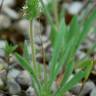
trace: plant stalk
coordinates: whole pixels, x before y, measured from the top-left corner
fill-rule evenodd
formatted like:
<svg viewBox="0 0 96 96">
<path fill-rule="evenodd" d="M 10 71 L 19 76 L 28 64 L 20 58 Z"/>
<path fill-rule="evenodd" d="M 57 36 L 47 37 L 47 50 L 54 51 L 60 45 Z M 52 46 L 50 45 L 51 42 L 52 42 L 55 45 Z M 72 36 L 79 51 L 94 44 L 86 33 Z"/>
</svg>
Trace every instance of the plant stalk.
<svg viewBox="0 0 96 96">
<path fill-rule="evenodd" d="M 54 0 L 53 6 L 53 10 L 55 19 L 56 27 L 57 25 L 57 31 L 58 29 L 59 24 L 58 15 L 58 5 L 57 0 Z"/>
<path fill-rule="evenodd" d="M 30 28 L 29 35 L 31 47 L 32 55 L 32 62 L 34 69 L 35 73 L 37 68 L 36 65 L 36 61 L 35 52 L 34 39 L 34 33 L 32 29 L 33 29 L 32 26 L 32 21 L 34 20 L 30 20 Z"/>
</svg>

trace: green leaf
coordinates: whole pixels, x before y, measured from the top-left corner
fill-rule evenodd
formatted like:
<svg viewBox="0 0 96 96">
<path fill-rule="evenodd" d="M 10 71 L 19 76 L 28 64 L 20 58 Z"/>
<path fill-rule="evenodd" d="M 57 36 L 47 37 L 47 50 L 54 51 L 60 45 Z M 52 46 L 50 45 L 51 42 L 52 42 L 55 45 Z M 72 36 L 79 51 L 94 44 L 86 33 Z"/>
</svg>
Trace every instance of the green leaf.
<svg viewBox="0 0 96 96">
<path fill-rule="evenodd" d="M 74 38 L 65 46 L 63 54 L 59 59 L 59 62 L 56 68 L 55 70 L 54 68 L 55 72 L 54 73 L 61 69 L 65 64 L 68 65 L 66 64 L 71 63 L 70 60 L 73 59 L 74 55 L 73 57 L 71 56 L 72 50 L 74 46 L 75 39 Z"/>
<path fill-rule="evenodd" d="M 76 45 L 76 47 L 77 49 L 87 35 L 89 31 L 92 26 L 93 22 L 96 18 L 96 11 L 95 9 L 85 22 L 83 26 L 83 28 L 82 33 L 81 31 L 79 38 L 78 36 L 78 41 Z"/>
<path fill-rule="evenodd" d="M 67 34 L 66 32 L 66 43 L 67 45 L 69 41 L 70 42 L 73 40 L 72 44 L 73 42 L 73 46 L 71 43 L 69 46 L 70 47 L 71 47 L 70 57 L 68 58 L 74 57 L 78 47 L 81 45 L 79 43 L 77 48 L 76 46 L 78 42 L 78 38 L 80 37 L 80 26 L 78 21 L 77 16 L 74 16 L 71 22 L 70 28 L 68 32 Z M 72 46 L 70 46 L 70 45 L 71 45 Z"/>
<path fill-rule="evenodd" d="M 60 86 L 64 85 L 65 82 L 66 84 L 66 82 L 69 78 L 71 75 L 73 71 L 74 66 L 73 63 L 71 65 L 70 63 L 65 66 L 65 68 L 66 66 L 64 74 L 63 79 Z"/>
<path fill-rule="evenodd" d="M 18 61 L 22 67 L 28 71 L 32 78 L 33 83 L 32 83 L 38 95 L 39 91 L 39 87 L 40 88 L 39 82 L 36 76 L 35 77 L 35 73 L 34 73 L 31 65 L 29 65 L 25 58 L 24 58 L 18 54 L 16 52 L 15 55 Z"/>
<path fill-rule="evenodd" d="M 90 58 L 87 58 L 83 59 L 76 63 L 78 64 L 77 67 L 80 68 L 85 69 L 91 62 Z"/>
<path fill-rule="evenodd" d="M 76 38 L 77 40 L 79 33 L 80 35 L 80 25 L 79 27 L 77 16 L 74 16 L 71 22 L 69 30 L 65 35 L 66 39 L 66 45 L 72 38 Z"/>
<path fill-rule="evenodd" d="M 80 81 L 85 75 L 85 73 L 81 71 L 77 73 L 70 81 L 63 85 L 62 84 L 62 88 L 60 85 L 60 89 L 57 91 L 55 96 L 60 96 L 64 95 L 64 93 L 71 89 L 73 87 L 79 82 L 80 82 Z"/>
<path fill-rule="evenodd" d="M 65 34 L 65 38 L 66 40 L 65 40 L 66 42 L 65 42 L 66 44 L 63 45 L 63 49 L 64 51 L 62 52 L 63 55 L 60 57 L 60 64 L 58 65 L 57 70 L 58 70 L 59 67 L 59 65 L 63 65 L 69 62 L 71 60 L 74 59 L 75 56 L 75 53 L 76 53 L 77 49 L 75 48 L 77 43 L 77 40 L 79 36 L 78 34 L 80 34 L 80 28 L 79 28 L 79 24 L 78 24 L 77 17 L 74 17 L 71 23 L 70 30 Z M 67 34 L 67 36 L 66 35 Z M 72 33 L 72 34 L 71 33 Z M 70 34 L 71 34 L 71 35 Z M 68 39 L 68 40 L 67 39 Z M 67 41 L 66 40 L 67 40 Z"/>
<path fill-rule="evenodd" d="M 54 69 L 56 64 L 59 57 L 59 54 L 61 50 L 63 39 L 64 41 L 64 35 L 66 30 L 66 26 L 64 22 L 64 18 L 63 20 L 61 20 L 60 28 L 60 32 L 58 32 L 58 34 L 56 38 L 55 45 L 54 43 L 54 48 L 52 54 L 52 58 L 49 65 L 51 70 L 50 75 L 51 75 L 50 78 L 50 80 L 51 78 L 50 83 L 52 79 L 53 82 L 53 72 L 54 74 L 53 70 L 54 72 L 53 68 Z"/>
<path fill-rule="evenodd" d="M 28 50 L 28 46 L 27 48 L 28 45 L 26 41 L 24 44 L 24 48 L 23 53 L 24 51 L 24 56 L 26 59 L 29 64 L 30 62 L 29 63 L 30 60 L 30 56 Z"/>
<path fill-rule="evenodd" d="M 52 26 L 51 28 L 50 39 L 53 47 L 56 40 L 56 36 L 57 38 L 58 32 L 55 30 L 57 29 Z"/>
<path fill-rule="evenodd" d="M 93 66 L 93 61 L 90 61 L 87 65 L 87 66 L 85 70 L 85 80 L 87 80 L 92 70 Z"/>
<path fill-rule="evenodd" d="M 86 58 L 83 60 L 79 61 L 78 68 L 82 68 L 80 69 L 85 70 L 85 78 L 84 76 L 85 80 L 87 80 L 92 70 L 93 66 L 93 61 L 89 58 L 86 59 Z"/>
<path fill-rule="evenodd" d="M 9 45 L 7 41 L 6 44 L 6 45 L 4 49 L 6 56 L 8 56 L 14 52 L 18 46 L 16 45 L 14 46 L 10 44 Z"/>
</svg>

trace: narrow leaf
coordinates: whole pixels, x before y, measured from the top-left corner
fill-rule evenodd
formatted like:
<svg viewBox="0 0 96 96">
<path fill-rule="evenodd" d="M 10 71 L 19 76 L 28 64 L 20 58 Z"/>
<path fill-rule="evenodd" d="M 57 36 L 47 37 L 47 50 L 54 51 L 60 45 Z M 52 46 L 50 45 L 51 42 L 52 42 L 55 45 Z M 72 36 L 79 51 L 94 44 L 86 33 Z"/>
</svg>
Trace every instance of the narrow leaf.
<svg viewBox="0 0 96 96">
<path fill-rule="evenodd" d="M 57 38 L 56 36 L 56 41 L 54 47 L 52 55 L 52 57 L 51 61 L 49 65 L 51 70 L 51 73 L 50 80 L 51 78 L 50 82 L 52 80 L 53 82 L 53 75 L 54 71 L 53 73 L 54 70 L 53 69 L 55 68 L 55 64 L 56 64 L 59 57 L 59 54 L 61 50 L 62 44 L 64 38 L 64 34 L 66 30 L 66 26 L 64 22 L 64 18 L 61 22 L 60 27 L 60 33 L 59 31 Z"/>
<path fill-rule="evenodd" d="M 32 69 L 32 68 L 24 58 L 19 55 L 20 54 L 15 53 L 15 55 L 18 61 L 23 68 L 27 70 L 32 77 L 33 82 L 34 84 L 33 83 L 35 90 L 36 88 L 36 92 L 39 93 L 39 88 L 40 86 L 38 80 L 35 75 Z M 38 88 L 37 89 L 37 87 L 38 87 Z"/>
<path fill-rule="evenodd" d="M 62 87 L 60 87 L 59 91 L 57 91 L 55 96 L 60 96 L 65 95 L 63 94 L 69 90 L 79 82 L 80 82 L 81 79 L 85 76 L 84 72 L 79 72 L 66 84 L 62 85 Z"/>
</svg>

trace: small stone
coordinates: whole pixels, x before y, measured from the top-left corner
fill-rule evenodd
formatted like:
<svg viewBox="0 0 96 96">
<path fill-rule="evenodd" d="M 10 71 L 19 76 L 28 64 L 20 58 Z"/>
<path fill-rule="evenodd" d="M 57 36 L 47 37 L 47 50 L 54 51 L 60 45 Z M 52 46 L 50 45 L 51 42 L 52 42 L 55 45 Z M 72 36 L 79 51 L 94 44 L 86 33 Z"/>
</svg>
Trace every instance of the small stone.
<svg viewBox="0 0 96 96">
<path fill-rule="evenodd" d="M 5 94 L 0 92 L 0 96 L 7 96 Z"/>
<path fill-rule="evenodd" d="M 73 87 L 71 91 L 73 92 L 71 93 L 78 94 L 80 91 L 80 89 L 82 85 L 81 83 L 79 84 L 77 84 L 77 85 Z"/>
<path fill-rule="evenodd" d="M 13 7 L 11 6 L 15 5 L 15 1 L 17 0 L 4 0 L 3 6 L 6 6 Z M 0 5 L 2 2 L 2 0 L 0 0 Z"/>
<path fill-rule="evenodd" d="M 0 57 L 5 57 L 5 53 L 3 49 L 4 49 L 4 46 L 3 45 L 4 43 L 0 41 Z M 0 59 L 2 59 L 0 58 Z M 0 61 L 1 61 L 1 60 Z"/>
<path fill-rule="evenodd" d="M 10 94 L 13 95 L 17 95 L 21 92 L 21 88 L 19 84 L 13 79 L 8 79 L 7 82 L 8 89 Z"/>
<path fill-rule="evenodd" d="M 84 96 L 94 89 L 95 88 L 95 84 L 91 81 L 87 81 L 89 82 L 86 82 L 84 87 L 81 93 L 82 96 Z"/>
<path fill-rule="evenodd" d="M 3 83 L 2 79 L 0 79 L 0 90 L 3 89 L 4 89 L 4 81 Z"/>
<path fill-rule="evenodd" d="M 3 64 L 0 64 L 0 70 L 3 70 L 4 68 Z"/>
<path fill-rule="evenodd" d="M 42 0 L 44 3 L 44 5 L 48 5 L 50 2 L 50 0 Z M 42 7 L 41 3 L 40 4 Z"/>
<path fill-rule="evenodd" d="M 87 55 L 83 52 L 79 50 L 78 50 L 76 55 L 77 57 L 77 59 L 81 60 L 82 59 Z"/>
<path fill-rule="evenodd" d="M 29 96 L 36 96 L 36 94 L 34 90 L 34 88 L 30 87 L 29 87 L 26 92 L 26 95 Z"/>
<path fill-rule="evenodd" d="M 43 48 L 47 47 L 45 46 L 49 44 L 49 41 L 47 44 L 48 38 L 49 37 L 42 35 L 40 39 L 40 36 L 36 35 L 38 36 L 35 36 L 35 43 L 41 45 L 43 43 L 44 43 L 43 46 Z M 42 41 L 41 42 L 41 40 L 42 40 Z M 46 43 L 45 44 L 45 42 L 46 42 Z"/>
<path fill-rule="evenodd" d="M 11 69 L 8 73 L 7 78 L 9 78 L 10 80 L 10 78 L 14 79 L 20 74 L 20 70 L 16 69 Z"/>
<path fill-rule="evenodd" d="M 0 62 L 0 71 L 8 68 L 8 64 L 4 62 Z"/>
<path fill-rule="evenodd" d="M 10 65 L 13 65 L 17 63 L 16 57 L 13 55 L 12 56 L 11 54 L 10 61 L 12 64 Z"/>
<path fill-rule="evenodd" d="M 24 19 L 22 20 L 21 20 L 18 22 L 17 22 L 15 26 L 21 30 L 25 33 L 29 32 L 29 26 L 30 22 L 28 20 Z M 32 24 L 33 30 L 35 34 L 34 33 L 35 36 L 40 35 L 43 31 L 43 27 L 37 20 L 33 20 Z M 26 35 L 27 35 L 27 34 L 26 33 Z"/>
<path fill-rule="evenodd" d="M 27 19 L 23 19 L 19 21 L 15 24 L 16 28 L 19 28 L 22 32 L 27 33 L 29 29 L 29 21 Z"/>
<path fill-rule="evenodd" d="M 27 71 L 23 71 L 17 76 L 16 81 L 21 85 L 28 86 L 32 84 L 32 81 L 30 76 L 28 72 Z"/>
<path fill-rule="evenodd" d="M 33 23 L 32 28 L 33 26 L 33 30 L 35 34 L 35 36 L 42 34 L 43 30 L 43 25 L 42 27 L 41 23 L 36 20 L 33 20 L 32 25 Z"/>
<path fill-rule="evenodd" d="M 90 96 L 96 96 L 96 88 L 95 88 L 91 91 Z"/>
<path fill-rule="evenodd" d="M 77 15 L 83 7 L 83 3 L 81 2 L 80 2 L 76 1 L 78 2 L 74 2 L 70 4 L 69 4 L 67 9 L 68 13 L 75 15 Z"/>
<path fill-rule="evenodd" d="M 7 71 L 6 70 L 2 70 L 1 72 L 0 70 L 0 78 L 4 81 L 6 81 Z"/>
<path fill-rule="evenodd" d="M 10 27 L 11 25 L 11 21 L 9 17 L 5 15 L 0 15 L 0 29 L 4 29 Z"/>
<path fill-rule="evenodd" d="M 75 96 L 77 95 L 73 95 L 71 92 L 67 92 L 63 95 L 66 96 Z"/>
<path fill-rule="evenodd" d="M 20 96 L 18 95 L 11 95 L 14 96 Z"/>
<path fill-rule="evenodd" d="M 54 93 L 55 93 L 57 89 L 57 85 L 55 81 L 54 81 L 51 87 L 51 91 Z"/>
<path fill-rule="evenodd" d="M 80 94 L 81 96 L 85 96 L 87 94 L 95 88 L 95 84 L 91 81 L 87 81 L 84 86 L 84 87 L 81 92 Z M 73 86 L 72 92 L 76 94 L 79 94 L 82 84 L 80 84 L 76 85 L 74 88 Z"/>
<path fill-rule="evenodd" d="M 5 48 L 6 45 L 6 41 L 4 40 L 0 40 L 0 49 Z"/>
<path fill-rule="evenodd" d="M 15 20 L 19 18 L 19 14 L 15 11 L 12 9 L 8 7 L 4 7 L 3 10 L 8 16 L 7 18 L 10 17 L 10 18 Z"/>
</svg>

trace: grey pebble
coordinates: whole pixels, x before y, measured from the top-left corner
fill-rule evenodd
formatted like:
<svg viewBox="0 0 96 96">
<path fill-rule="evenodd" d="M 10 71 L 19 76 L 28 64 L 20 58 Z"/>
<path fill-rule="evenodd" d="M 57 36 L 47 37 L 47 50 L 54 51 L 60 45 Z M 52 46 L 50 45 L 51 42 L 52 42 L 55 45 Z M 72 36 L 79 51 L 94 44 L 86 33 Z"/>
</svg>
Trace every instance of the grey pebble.
<svg viewBox="0 0 96 96">
<path fill-rule="evenodd" d="M 7 73 L 7 71 L 6 70 L 2 70 L 1 72 L 0 70 L 0 78 L 4 81 L 6 81 Z"/>
<path fill-rule="evenodd" d="M 16 69 L 11 69 L 8 73 L 7 78 L 11 79 L 10 78 L 16 79 L 15 78 L 20 74 L 20 70 Z"/>
<path fill-rule="evenodd" d="M 13 79 L 8 79 L 7 81 L 7 85 L 9 93 L 12 95 L 16 95 L 20 93 L 21 92 L 21 88 L 19 84 Z"/>
<path fill-rule="evenodd" d="M 75 96 L 77 95 L 73 95 L 71 92 L 67 92 L 63 95 L 66 96 Z"/>
<path fill-rule="evenodd" d="M 5 0 L 3 6 L 6 6 L 11 7 L 15 4 L 15 0 Z M 0 5 L 2 1 L 3 0 L 0 0 Z"/>
<path fill-rule="evenodd" d="M 57 85 L 55 81 L 54 81 L 51 87 L 51 90 L 54 94 L 57 90 Z"/>
<path fill-rule="evenodd" d="M 0 96 L 7 96 L 3 93 L 0 93 Z"/>
<path fill-rule="evenodd" d="M 80 94 L 81 96 L 85 96 L 87 94 L 95 88 L 95 84 L 91 81 L 87 81 L 84 86 L 84 87 L 81 92 Z M 82 85 L 80 84 L 76 85 L 74 88 L 73 86 L 72 92 L 76 94 L 79 94 L 80 90 Z"/>
<path fill-rule="evenodd" d="M 30 76 L 28 72 L 27 71 L 23 71 L 19 74 L 18 75 L 16 79 L 17 82 L 22 85 L 27 86 L 31 85 L 32 83 L 31 77 Z"/>
<path fill-rule="evenodd" d="M 0 77 L 0 90 L 4 89 L 4 83 L 2 79 Z"/>
<path fill-rule="evenodd" d="M 36 96 L 36 94 L 34 90 L 34 88 L 30 87 L 29 87 L 26 92 L 26 95 L 29 96 Z"/>
<path fill-rule="evenodd" d="M 11 95 L 14 96 L 20 96 L 18 95 Z"/>
<path fill-rule="evenodd" d="M 11 26 L 11 20 L 8 16 L 4 15 L 0 15 L 0 29 L 2 29 L 7 28 Z"/>
<path fill-rule="evenodd" d="M 90 96 L 96 96 L 96 87 L 91 91 Z"/>
</svg>

